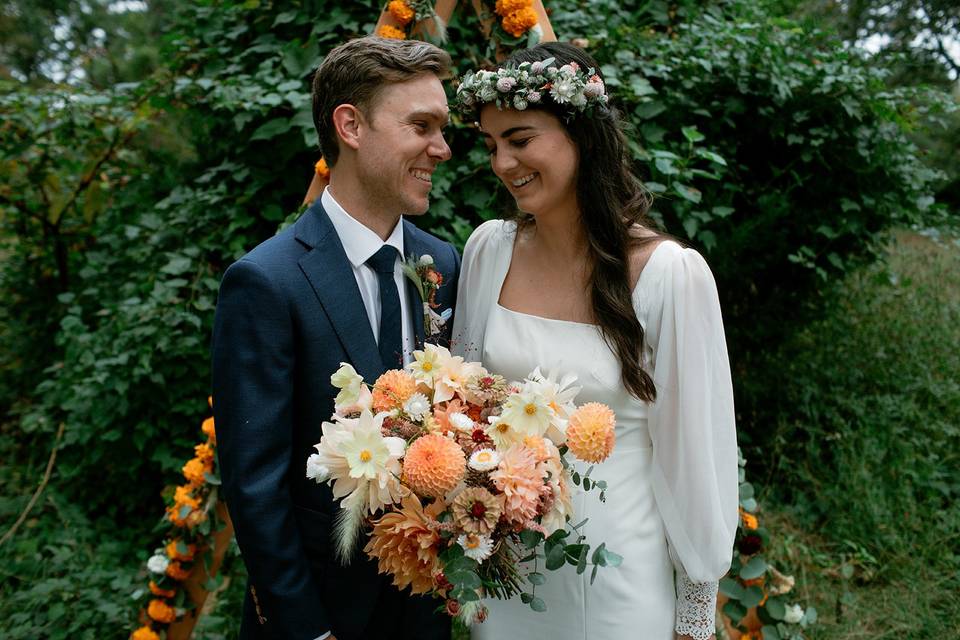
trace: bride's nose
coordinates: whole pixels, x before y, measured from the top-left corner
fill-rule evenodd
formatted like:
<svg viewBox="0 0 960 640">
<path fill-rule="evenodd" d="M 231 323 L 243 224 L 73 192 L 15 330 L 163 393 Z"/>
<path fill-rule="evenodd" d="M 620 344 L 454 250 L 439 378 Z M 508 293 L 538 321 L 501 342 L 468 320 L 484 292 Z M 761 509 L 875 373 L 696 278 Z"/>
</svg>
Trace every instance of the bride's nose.
<svg viewBox="0 0 960 640">
<path fill-rule="evenodd" d="M 505 176 L 520 164 L 507 148 L 500 148 L 496 153 L 491 155 L 491 166 L 495 174 L 501 176 Z"/>
</svg>

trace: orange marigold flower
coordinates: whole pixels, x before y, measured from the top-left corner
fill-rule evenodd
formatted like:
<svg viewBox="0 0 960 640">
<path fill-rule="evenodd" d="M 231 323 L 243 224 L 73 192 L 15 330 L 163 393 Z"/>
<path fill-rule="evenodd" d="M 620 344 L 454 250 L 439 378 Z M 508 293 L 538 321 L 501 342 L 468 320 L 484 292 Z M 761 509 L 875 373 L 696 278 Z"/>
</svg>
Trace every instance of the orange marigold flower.
<svg viewBox="0 0 960 640">
<path fill-rule="evenodd" d="M 152 579 L 149 583 L 149 589 L 152 594 L 159 597 L 173 598 L 177 593 L 173 590 L 167 590 L 160 588 Z"/>
<path fill-rule="evenodd" d="M 178 544 L 178 540 L 173 540 L 167 544 L 166 549 L 167 556 L 172 560 L 178 560 L 186 562 L 192 561 L 196 552 L 196 546 L 192 544 L 187 545 L 187 552 L 180 554 L 177 548 Z"/>
<path fill-rule="evenodd" d="M 402 408 L 404 404 L 417 390 L 417 382 L 410 374 L 399 370 L 389 370 L 379 377 L 372 388 L 372 405 L 375 412 L 379 412 Z"/>
<path fill-rule="evenodd" d="M 168 564 L 166 572 L 167 576 L 177 581 L 182 581 L 189 577 L 190 571 L 183 568 L 179 561 L 173 561 Z"/>
<path fill-rule="evenodd" d="M 201 510 L 192 510 L 185 520 L 186 527 L 192 528 L 207 520 L 207 516 L 205 512 Z"/>
<path fill-rule="evenodd" d="M 159 635 L 148 626 L 142 626 L 134 631 L 130 636 L 129 640 L 160 640 Z"/>
<path fill-rule="evenodd" d="M 393 575 L 393 584 L 401 590 L 410 585 L 412 594 L 426 594 L 434 587 L 434 576 L 440 569 L 437 553 L 440 537 L 435 525 L 436 519 L 446 506 L 439 500 L 424 508 L 415 494 L 411 494 L 403 499 L 401 508 L 386 514 L 374 522 L 370 539 L 364 549 L 368 556 L 377 560 L 379 572 Z"/>
<path fill-rule="evenodd" d="M 403 463 L 403 481 L 417 493 L 424 496 L 439 497 L 456 487 L 465 474 L 466 466 L 466 457 L 461 447 L 453 440 L 436 432 L 418 438 L 406 451 Z"/>
<path fill-rule="evenodd" d="M 214 462 L 214 450 L 210 445 L 203 443 L 195 446 L 195 457 L 203 463 L 205 467 L 208 467 L 212 470 Z"/>
<path fill-rule="evenodd" d="M 184 477 L 192 484 L 196 486 L 202 485 L 205 481 L 205 474 L 213 469 L 211 465 L 207 465 L 201 460 L 197 458 L 193 458 L 186 463 L 182 469 Z"/>
<path fill-rule="evenodd" d="M 403 30 L 389 25 L 382 25 L 377 31 L 377 35 L 384 38 L 395 39 L 405 39 L 406 35 Z"/>
<path fill-rule="evenodd" d="M 537 24 L 538 21 L 536 12 L 531 8 L 527 7 L 506 15 L 503 19 L 501 25 L 506 32 L 515 37 L 520 37 L 530 29 Z"/>
<path fill-rule="evenodd" d="M 202 429 L 203 433 L 207 436 L 211 443 L 216 444 L 215 423 L 213 417 L 209 417 L 203 421 L 202 425 Z"/>
<path fill-rule="evenodd" d="M 744 527 L 750 530 L 754 530 L 757 529 L 759 525 L 757 517 L 747 512 L 741 508 L 740 511 L 741 519 Z"/>
<path fill-rule="evenodd" d="M 495 7 L 495 13 L 502 16 L 506 16 L 515 12 L 531 6 L 531 0 L 496 0 Z"/>
<path fill-rule="evenodd" d="M 578 458 L 586 462 L 597 463 L 606 459 L 612 451 L 615 443 L 615 416 L 613 411 L 604 404 L 594 402 L 585 404 L 574 411 L 569 420 L 566 436 L 566 443 L 571 452 Z"/>
<path fill-rule="evenodd" d="M 415 16 L 414 10 L 402 0 L 392 0 L 388 5 L 388 11 L 399 24 L 404 26 L 410 23 Z"/>
<path fill-rule="evenodd" d="M 157 622 L 168 624 L 174 622 L 176 618 L 176 613 L 173 607 L 170 606 L 160 599 L 154 599 L 149 602 L 147 613 L 149 617 Z"/>
<path fill-rule="evenodd" d="M 328 179 L 330 175 L 330 170 L 325 160 L 322 156 L 315 164 L 314 168 L 315 174 L 324 179 Z"/>
</svg>

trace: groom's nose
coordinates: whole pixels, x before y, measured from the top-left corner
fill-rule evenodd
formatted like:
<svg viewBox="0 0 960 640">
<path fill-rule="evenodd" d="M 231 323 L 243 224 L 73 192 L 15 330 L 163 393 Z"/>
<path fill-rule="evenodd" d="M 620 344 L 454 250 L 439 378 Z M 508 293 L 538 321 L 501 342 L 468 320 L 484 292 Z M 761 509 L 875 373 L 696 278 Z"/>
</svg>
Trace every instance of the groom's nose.
<svg viewBox="0 0 960 640">
<path fill-rule="evenodd" d="M 428 155 L 439 162 L 449 160 L 452 154 L 450 149 L 443 135 L 442 131 L 438 131 L 433 138 L 427 150 Z"/>
</svg>

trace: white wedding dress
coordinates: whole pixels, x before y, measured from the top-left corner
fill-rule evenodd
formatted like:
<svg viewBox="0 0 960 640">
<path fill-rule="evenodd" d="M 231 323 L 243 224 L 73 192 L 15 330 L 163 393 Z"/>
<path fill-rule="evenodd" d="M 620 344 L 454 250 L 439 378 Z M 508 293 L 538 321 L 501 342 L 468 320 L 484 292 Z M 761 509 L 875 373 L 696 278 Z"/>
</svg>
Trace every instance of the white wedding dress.
<svg viewBox="0 0 960 640">
<path fill-rule="evenodd" d="M 702 640 L 714 632 L 717 582 L 729 568 L 738 515 L 737 453 L 730 372 L 716 287 L 706 263 L 698 253 L 667 240 L 655 248 L 633 292 L 634 307 L 645 332 L 644 365 L 656 384 L 657 398 L 653 405 L 636 400 L 622 386 L 619 363 L 594 325 L 539 317 L 506 309 L 497 302 L 510 265 L 516 226 L 512 222 L 488 221 L 478 228 L 465 246 L 454 328 L 454 351 L 511 380 L 523 380 L 536 367 L 560 375 L 574 372 L 582 389 L 575 400 L 578 405 L 590 401 L 606 403 L 617 414 L 616 445 L 609 459 L 595 468 L 590 478 L 607 481 L 606 503 L 599 503 L 597 491 L 584 492 L 575 486 L 573 524 L 587 518 L 583 531 L 594 548 L 602 542 L 624 558 L 621 567 L 601 567 L 594 584 L 589 585 L 590 569 L 580 576 L 570 564 L 555 572 L 539 568 L 548 580 L 535 591 L 547 604 L 547 613 L 535 613 L 517 597 L 507 601 L 488 599 L 489 619 L 472 628 L 472 639 L 615 640 L 673 640 L 675 631 Z"/>
</svg>

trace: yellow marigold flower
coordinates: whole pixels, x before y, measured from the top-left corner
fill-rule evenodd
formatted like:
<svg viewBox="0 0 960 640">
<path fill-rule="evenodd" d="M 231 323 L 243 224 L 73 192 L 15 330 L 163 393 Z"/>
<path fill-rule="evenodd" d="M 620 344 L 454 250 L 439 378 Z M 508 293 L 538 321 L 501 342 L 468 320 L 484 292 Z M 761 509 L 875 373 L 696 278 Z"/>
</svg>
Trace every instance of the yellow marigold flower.
<svg viewBox="0 0 960 640">
<path fill-rule="evenodd" d="M 531 0 L 496 0 L 495 9 L 495 13 L 502 16 L 506 16 L 522 9 L 531 7 Z"/>
<path fill-rule="evenodd" d="M 174 608 L 170 606 L 160 599 L 154 599 L 149 602 L 147 613 L 149 617 L 157 622 L 168 624 L 174 622 L 176 618 L 176 614 Z"/>
<path fill-rule="evenodd" d="M 615 443 L 615 416 L 612 410 L 604 404 L 594 402 L 585 404 L 577 409 L 570 417 L 566 435 L 568 448 L 578 458 L 586 462 L 597 463 L 606 459 L 612 451 Z"/>
<path fill-rule="evenodd" d="M 323 179 L 328 179 L 330 175 L 330 170 L 325 160 L 322 156 L 315 164 L 314 169 L 316 174 Z"/>
<path fill-rule="evenodd" d="M 193 560 L 196 552 L 196 546 L 192 544 L 187 545 L 187 552 L 183 554 L 179 553 L 177 548 L 178 544 L 178 540 L 173 540 L 167 544 L 166 549 L 167 556 L 172 560 L 179 560 L 189 562 Z"/>
<path fill-rule="evenodd" d="M 184 569 L 180 563 L 175 561 L 169 563 L 166 572 L 169 577 L 177 581 L 181 581 L 185 580 L 189 577 L 190 571 Z"/>
<path fill-rule="evenodd" d="M 404 26 L 410 23 L 415 16 L 414 10 L 402 0 L 392 0 L 388 5 L 388 11 L 399 24 Z"/>
<path fill-rule="evenodd" d="M 173 598 L 177 593 L 173 590 L 167 590 L 160 588 L 152 579 L 149 583 L 149 589 L 152 594 L 159 597 Z"/>
<path fill-rule="evenodd" d="M 536 25 L 538 21 L 536 13 L 532 8 L 527 7 L 514 12 L 504 17 L 501 25 L 506 32 L 515 37 L 520 37 L 531 28 Z"/>
<path fill-rule="evenodd" d="M 403 371 L 397 370 L 389 370 L 379 377 L 372 388 L 372 405 L 375 412 L 389 411 L 402 408 L 406 402 L 417 390 L 417 383 L 413 376 Z"/>
<path fill-rule="evenodd" d="M 215 445 L 216 444 L 215 423 L 213 417 L 209 417 L 203 421 L 202 426 L 202 430 L 205 435 L 207 435 L 210 442 Z"/>
<path fill-rule="evenodd" d="M 132 633 L 129 640 L 160 640 L 159 635 L 148 626 L 142 626 Z"/>
<path fill-rule="evenodd" d="M 741 515 L 741 519 L 744 527 L 750 530 L 754 530 L 758 528 L 759 525 L 758 520 L 755 516 L 742 509 L 740 511 Z"/>
<path fill-rule="evenodd" d="M 203 461 L 197 458 L 193 458 L 184 465 L 182 470 L 184 476 L 192 485 L 197 486 L 202 485 L 205 481 L 204 474 L 211 470 Z"/>
<path fill-rule="evenodd" d="M 389 25 L 382 25 L 377 31 L 377 35 L 384 38 L 397 39 L 406 39 L 406 35 L 403 30 Z"/>
</svg>

